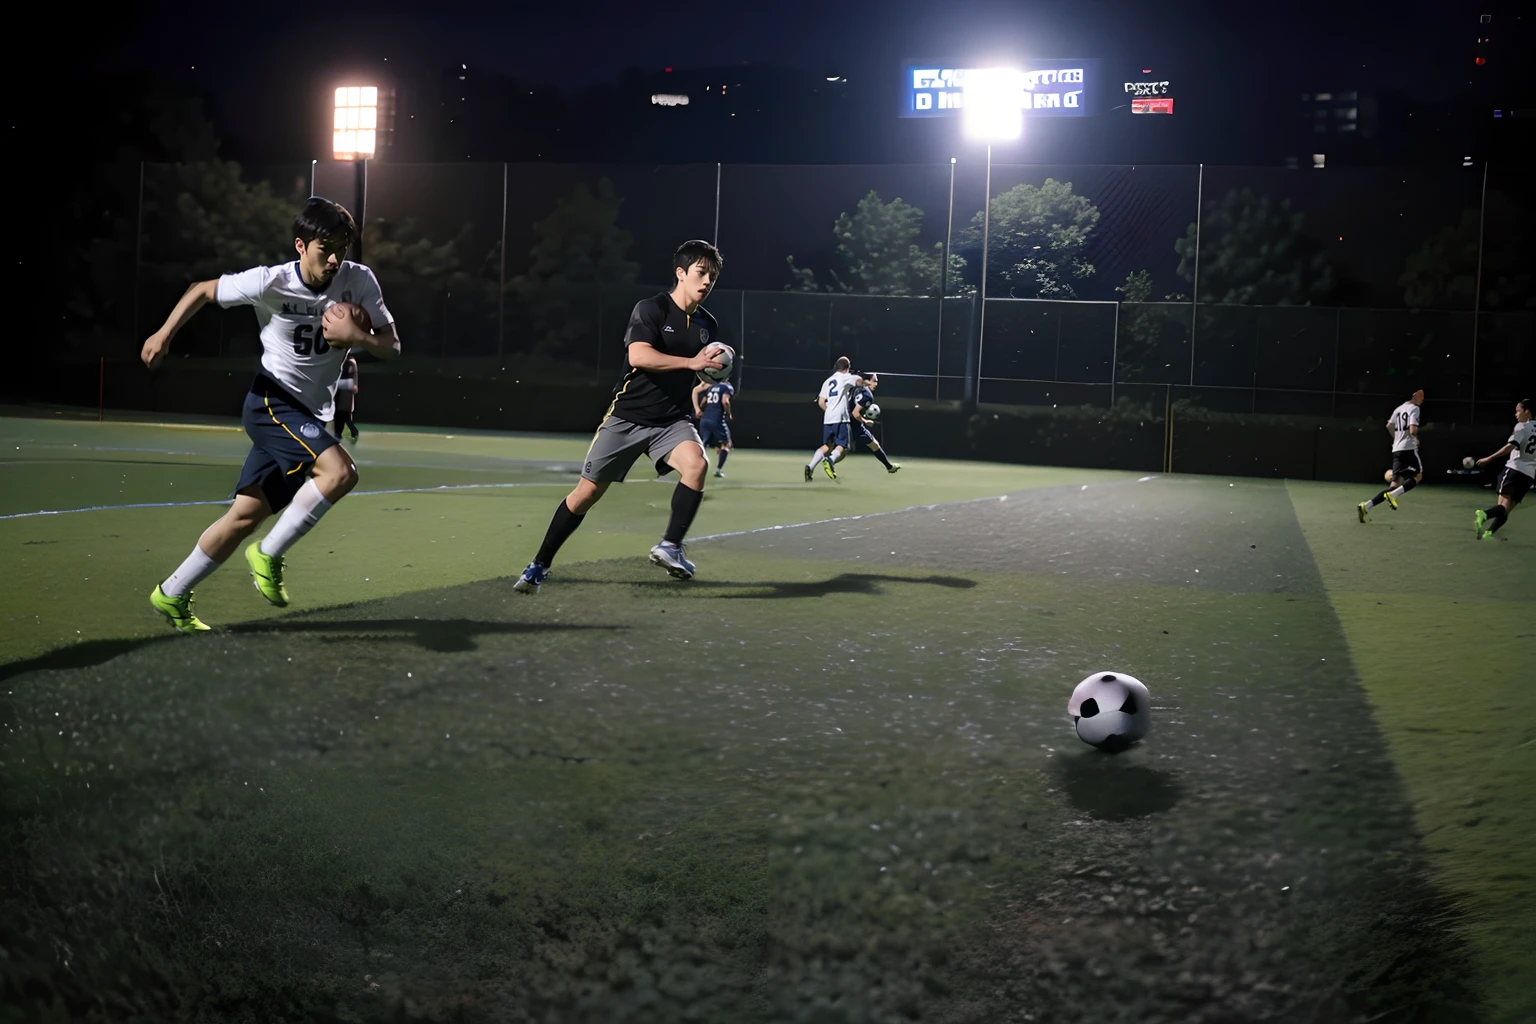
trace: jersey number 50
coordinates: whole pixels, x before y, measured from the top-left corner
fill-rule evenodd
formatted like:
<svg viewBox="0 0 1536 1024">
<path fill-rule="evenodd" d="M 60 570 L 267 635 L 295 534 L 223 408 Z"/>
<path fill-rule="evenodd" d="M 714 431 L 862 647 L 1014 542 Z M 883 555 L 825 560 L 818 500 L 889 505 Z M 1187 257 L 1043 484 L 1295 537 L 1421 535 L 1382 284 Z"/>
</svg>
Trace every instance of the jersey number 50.
<svg viewBox="0 0 1536 1024">
<path fill-rule="evenodd" d="M 329 346 L 323 334 L 317 333 L 314 325 L 308 324 L 300 324 L 295 326 L 293 333 L 293 350 L 296 355 L 322 354 L 328 351 Z"/>
</svg>

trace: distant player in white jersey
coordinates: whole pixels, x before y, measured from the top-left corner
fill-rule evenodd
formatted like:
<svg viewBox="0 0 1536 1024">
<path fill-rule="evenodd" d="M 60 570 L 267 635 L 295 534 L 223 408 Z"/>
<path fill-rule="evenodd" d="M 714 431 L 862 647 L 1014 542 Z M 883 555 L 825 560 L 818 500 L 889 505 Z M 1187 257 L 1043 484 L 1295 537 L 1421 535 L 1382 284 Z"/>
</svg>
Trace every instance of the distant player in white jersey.
<svg viewBox="0 0 1536 1024">
<path fill-rule="evenodd" d="M 1422 389 L 1414 392 L 1410 399 L 1394 409 L 1386 424 L 1386 428 L 1393 436 L 1391 486 L 1358 506 L 1358 516 L 1361 523 L 1367 523 L 1369 510 L 1386 501 L 1394 511 L 1399 507 L 1398 498 L 1422 482 L 1423 466 L 1419 451 L 1420 410 L 1425 397 Z"/>
<path fill-rule="evenodd" d="M 1510 511 L 1521 502 L 1536 481 L 1536 422 L 1532 422 L 1536 409 L 1531 398 L 1524 398 L 1517 403 L 1515 409 L 1516 424 L 1507 442 L 1496 452 L 1475 462 L 1480 468 L 1508 456 L 1497 483 L 1498 500 L 1495 505 L 1485 510 L 1476 510 L 1475 525 L 1478 539 L 1489 539 L 1507 520 Z"/>
<path fill-rule="evenodd" d="M 358 361 L 349 353 L 343 362 L 335 390 L 335 410 L 333 424 L 335 437 L 340 441 L 344 429 L 349 428 L 352 443 L 357 444 L 359 436 L 355 418 L 357 397 L 360 391 L 360 373 Z"/>
<path fill-rule="evenodd" d="M 850 443 L 850 410 L 849 403 L 853 389 L 863 383 L 863 379 L 850 372 L 851 362 L 847 357 L 838 357 L 833 373 L 823 382 L 815 400 L 824 413 L 822 443 L 804 469 L 804 478 L 808 483 L 816 466 L 820 463 L 829 479 L 837 480 L 833 464 L 844 455 Z"/>
<path fill-rule="evenodd" d="M 285 552 L 356 484 L 358 475 L 349 454 L 325 428 L 334 413 L 334 395 L 341 365 L 350 348 L 361 348 L 385 360 L 399 355 L 400 343 L 372 270 L 342 258 L 359 231 L 351 214 L 338 203 L 312 196 L 294 220 L 295 261 L 275 267 L 260 266 L 191 285 L 162 325 L 143 345 L 141 360 L 153 371 L 164 358 L 175 335 L 201 307 L 213 301 L 226 308 L 244 304 L 255 308 L 263 351 L 261 366 L 245 398 L 242 422 L 252 442 L 229 510 L 205 530 L 187 560 L 151 592 L 151 605 L 184 634 L 209 629 L 193 613 L 193 587 L 213 573 L 272 514 L 282 512 L 276 524 L 260 542 L 253 542 L 244 550 L 256 587 L 266 600 L 280 608 L 288 603 L 283 574 Z"/>
</svg>

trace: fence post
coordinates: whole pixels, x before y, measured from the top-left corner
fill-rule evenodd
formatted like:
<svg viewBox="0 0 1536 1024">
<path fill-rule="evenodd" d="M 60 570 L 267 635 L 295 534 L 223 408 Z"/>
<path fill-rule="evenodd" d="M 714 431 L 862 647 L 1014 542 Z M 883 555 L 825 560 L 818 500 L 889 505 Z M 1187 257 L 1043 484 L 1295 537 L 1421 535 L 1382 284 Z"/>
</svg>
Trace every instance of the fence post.
<svg viewBox="0 0 1536 1024">
<path fill-rule="evenodd" d="M 718 238 L 721 201 L 721 196 L 722 164 L 717 161 L 717 173 L 715 203 L 715 216 L 714 223 L 713 244 L 718 248 L 719 236 Z"/>
<path fill-rule="evenodd" d="M 1112 411 L 1115 406 L 1115 390 L 1117 374 L 1118 338 L 1118 323 L 1121 304 L 1118 300 L 1115 305 L 1113 335 L 1110 389 L 1110 407 Z"/>
<path fill-rule="evenodd" d="M 956 159 L 951 156 L 950 165 L 949 196 L 946 232 L 941 259 L 941 277 L 939 293 L 938 332 L 936 351 L 935 401 L 939 401 L 941 396 L 944 305 L 947 292 L 947 272 L 952 233 L 953 218 L 954 187 L 956 167 Z"/>
<path fill-rule="evenodd" d="M 139 339 L 140 280 L 144 214 L 144 161 L 141 160 L 138 190 L 138 200 L 134 272 L 134 292 L 132 310 L 132 336 L 136 343 Z"/>
<path fill-rule="evenodd" d="M 498 277 L 497 365 L 501 368 L 504 358 L 505 302 L 505 287 L 507 216 L 509 177 L 509 164 L 503 163 L 503 203 L 501 231 L 500 262 Z"/>
<path fill-rule="evenodd" d="M 1194 387 L 1195 353 L 1195 345 L 1198 322 L 1198 288 L 1201 224 L 1203 219 L 1203 162 L 1199 166 L 1197 186 L 1197 201 L 1195 251 L 1193 273 L 1193 287 L 1191 299 L 1192 309 L 1191 323 L 1190 370 L 1189 385 Z"/>
<path fill-rule="evenodd" d="M 1475 424 L 1475 416 L 1478 332 L 1480 316 L 1481 277 L 1483 257 L 1487 183 L 1489 163 L 1485 160 L 1479 216 L 1479 232 L 1477 262 L 1474 291 L 1474 312 L 1472 336 L 1472 365 L 1470 414 L 1469 423 Z"/>
</svg>

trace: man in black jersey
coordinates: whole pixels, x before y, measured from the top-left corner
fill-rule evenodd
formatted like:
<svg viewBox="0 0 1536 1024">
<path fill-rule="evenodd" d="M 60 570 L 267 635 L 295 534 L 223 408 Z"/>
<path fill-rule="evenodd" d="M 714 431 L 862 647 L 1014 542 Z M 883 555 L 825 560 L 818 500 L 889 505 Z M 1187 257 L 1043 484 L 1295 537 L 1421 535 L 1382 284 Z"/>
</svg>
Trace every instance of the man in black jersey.
<svg viewBox="0 0 1536 1024">
<path fill-rule="evenodd" d="M 621 379 L 586 456 L 580 482 L 558 506 L 540 549 L 513 587 L 519 593 L 536 594 L 546 578 L 554 556 L 613 482 L 622 480 L 642 453 L 654 462 L 659 476 L 676 469 L 680 479 L 672 495 L 670 521 L 660 543 L 650 550 L 650 561 L 681 581 L 693 578 L 695 566 L 685 558 L 682 541 L 699 507 L 708 466 L 705 450 L 692 420 L 692 392 L 700 370 L 721 368 L 723 364 L 710 358 L 711 343 L 720 341 L 716 319 L 700 306 L 716 282 L 723 262 L 719 251 L 706 241 L 686 241 L 674 254 L 674 287 L 639 303 L 633 309 L 625 337 L 626 355 Z"/>
</svg>

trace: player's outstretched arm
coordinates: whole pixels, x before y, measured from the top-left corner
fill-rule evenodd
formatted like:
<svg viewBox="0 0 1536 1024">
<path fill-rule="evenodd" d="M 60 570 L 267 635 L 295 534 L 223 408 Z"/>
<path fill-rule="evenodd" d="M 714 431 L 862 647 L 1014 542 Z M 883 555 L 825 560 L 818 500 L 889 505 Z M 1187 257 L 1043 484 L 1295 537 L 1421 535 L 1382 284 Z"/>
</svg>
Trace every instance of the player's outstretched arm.
<svg viewBox="0 0 1536 1024">
<path fill-rule="evenodd" d="M 680 370 L 700 371 L 707 369 L 722 369 L 724 364 L 706 356 L 706 349 L 691 358 L 668 355 L 659 351 L 647 342 L 631 342 L 627 348 L 629 362 L 633 369 L 656 372 Z"/>
<path fill-rule="evenodd" d="M 733 422 L 733 416 L 731 404 L 731 398 L 730 394 L 724 394 L 722 398 L 723 411 L 724 417 L 727 422 Z"/>
<path fill-rule="evenodd" d="M 1511 443 L 1507 443 L 1496 452 L 1482 459 L 1477 460 L 1476 465 L 1483 466 L 1506 457 L 1513 451 L 1515 446 Z"/>
<path fill-rule="evenodd" d="M 173 337 L 202 307 L 216 299 L 218 281 L 214 279 L 194 283 L 178 301 L 162 326 L 145 341 L 141 351 L 141 359 L 148 368 L 155 369 L 167 354 Z"/>
<path fill-rule="evenodd" d="M 397 358 L 401 352 L 401 345 L 393 323 L 387 323 L 371 332 L 364 330 L 351 316 L 327 315 L 323 321 L 322 329 L 327 342 L 334 348 L 363 348 L 380 359 L 387 360 Z"/>
<path fill-rule="evenodd" d="M 694 388 L 691 393 L 691 399 L 694 418 L 697 419 L 701 418 L 703 412 L 701 402 L 701 397 L 710 385 L 707 381 L 700 381 Z"/>
</svg>

